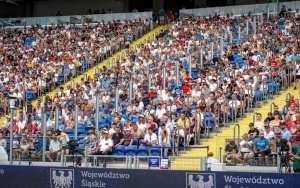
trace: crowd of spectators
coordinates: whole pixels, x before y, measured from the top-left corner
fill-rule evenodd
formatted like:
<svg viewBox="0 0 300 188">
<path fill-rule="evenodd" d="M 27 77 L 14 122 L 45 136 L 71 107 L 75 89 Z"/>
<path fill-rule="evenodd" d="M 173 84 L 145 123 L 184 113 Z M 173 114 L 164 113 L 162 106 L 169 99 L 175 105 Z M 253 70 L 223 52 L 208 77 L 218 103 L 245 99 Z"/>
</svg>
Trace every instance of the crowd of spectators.
<svg viewBox="0 0 300 188">
<path fill-rule="evenodd" d="M 272 95 L 282 88 L 287 87 L 290 81 L 294 81 L 300 75 L 299 66 L 299 50 L 298 41 L 299 19 L 292 14 L 288 14 L 267 18 L 261 24 L 253 25 L 253 15 L 249 13 L 240 17 L 229 15 L 225 17 L 191 17 L 180 20 L 171 20 L 166 30 L 162 30 L 159 35 L 146 41 L 146 43 L 137 45 L 134 50 L 128 49 L 126 58 L 118 59 L 112 69 L 104 67 L 87 79 L 66 88 L 61 87 L 54 97 L 47 96 L 36 105 L 30 113 L 22 113 L 14 119 L 14 135 L 35 135 L 39 138 L 41 127 L 46 126 L 49 137 L 56 130 L 53 138 L 62 137 L 66 140 L 74 139 L 74 135 L 78 135 L 80 145 L 88 146 L 88 154 L 107 154 L 114 153 L 114 149 L 121 145 L 128 146 L 135 145 L 140 146 L 186 146 L 197 143 L 198 137 L 201 133 L 215 129 L 225 123 L 227 119 L 232 120 L 236 117 L 240 117 L 254 105 Z M 299 112 L 299 101 L 291 98 L 294 107 L 291 101 L 284 111 L 287 125 L 289 116 L 297 117 Z M 275 110 L 268 118 L 276 118 L 268 123 L 276 131 L 275 122 L 283 126 L 278 115 Z M 260 132 L 256 135 L 263 135 L 267 130 L 256 121 L 255 126 Z M 246 159 L 239 158 L 245 153 L 238 150 L 234 158 L 243 164 Z M 47 115 L 46 125 L 41 125 L 42 108 Z M 99 119 L 96 119 L 96 101 L 99 97 Z M 7 128 L 10 124 L 8 119 L 3 126 L 3 131 L 6 137 Z M 237 26 L 241 26 L 241 40 L 237 40 Z M 292 129 L 296 128 L 298 124 L 296 120 L 290 120 Z M 61 54 L 60 47 L 51 43 L 50 46 Z M 260 148 L 254 147 L 254 151 L 260 159 L 266 155 L 256 153 Z M 65 37 L 58 37 L 57 41 L 69 40 L 67 33 Z M 249 21 L 249 35 L 246 34 L 246 20 Z M 233 39 L 237 42 L 229 43 L 231 30 L 233 34 Z M 55 108 L 59 109 L 59 116 L 55 117 L 54 112 Z M 79 110 L 78 117 L 74 116 L 76 105 Z M 283 131 L 282 136 L 286 138 L 293 138 Z M 76 46 L 83 46 L 80 36 Z M 176 77 L 176 68 L 179 64 L 179 78 Z M 36 56 L 27 57 L 39 60 L 39 52 Z M 252 138 L 250 134 L 245 134 L 245 140 Z M 95 53 L 88 48 L 84 48 L 86 52 Z M 224 49 L 220 50 L 222 37 Z M 115 91 L 118 92 L 118 100 L 115 99 Z M 61 64 L 65 65 L 66 61 L 57 61 Z M 49 45 L 45 43 L 43 48 L 32 49 L 43 49 Z M 167 70 L 163 78 L 164 67 Z M 129 89 L 133 89 L 131 98 Z M 19 90 L 9 85 L 14 91 Z M 81 29 L 77 35 L 82 36 Z M 61 57 L 56 53 L 53 57 Z M 256 26 L 257 34 L 253 33 Z M 49 149 L 55 148 L 54 143 Z M 131 88 L 129 79 L 133 82 Z M 84 42 L 88 46 L 92 43 Z M 210 49 L 213 41 L 213 50 Z M 41 71 L 37 66 L 36 71 Z M 29 78 L 27 83 L 32 83 Z M 168 149 L 163 154 L 167 155 Z M 17 149 L 16 154 L 21 153 Z M 67 26 L 56 26 L 63 28 Z M 203 57 L 200 52 L 202 48 Z"/>
</svg>

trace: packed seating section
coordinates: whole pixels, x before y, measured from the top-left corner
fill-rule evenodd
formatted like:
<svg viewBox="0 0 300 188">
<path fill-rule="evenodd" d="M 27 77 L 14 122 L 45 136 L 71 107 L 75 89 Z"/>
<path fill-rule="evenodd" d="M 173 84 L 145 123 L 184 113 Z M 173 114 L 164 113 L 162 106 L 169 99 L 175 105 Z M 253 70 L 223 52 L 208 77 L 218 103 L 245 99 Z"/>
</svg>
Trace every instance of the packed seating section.
<svg viewBox="0 0 300 188">
<path fill-rule="evenodd" d="M 69 140 L 77 139 L 79 144 L 78 149 L 94 155 L 93 149 L 99 145 L 92 141 L 94 135 L 98 142 L 111 139 L 113 143 L 112 153 L 118 155 L 161 156 L 173 151 L 177 154 L 180 148 L 198 143 L 200 136 L 236 120 L 282 90 L 288 87 L 298 78 L 299 58 L 298 34 L 299 26 L 299 14 L 288 14 L 269 18 L 265 15 L 261 24 L 253 25 L 253 15 L 250 13 L 237 18 L 232 15 L 222 18 L 218 16 L 208 18 L 200 17 L 187 17 L 169 24 L 166 30 L 162 30 L 156 37 L 138 45 L 133 49 L 128 47 L 124 34 L 139 28 L 143 30 L 141 23 L 130 23 L 131 27 L 124 26 L 125 30 L 115 35 L 117 44 L 122 41 L 127 49 L 127 56 L 116 61 L 112 68 L 104 67 L 92 76 L 66 88 L 61 87 L 52 99 L 46 94 L 30 112 L 24 112 L 14 119 L 14 142 L 28 140 L 27 149 L 35 142 L 34 149 L 39 155 L 42 147 L 41 125 L 42 114 L 46 114 L 46 124 L 48 140 L 47 145 L 49 151 L 51 137 L 55 140 L 62 135 Z M 27 66 L 23 69 L 17 69 L 19 65 L 9 72 L 1 71 L 2 77 L 7 82 L 2 81 L 3 101 L 10 92 L 17 95 L 19 104 L 37 98 L 39 92 L 43 93 L 51 90 L 67 80 L 95 65 L 100 54 L 104 58 L 110 56 L 115 50 L 105 53 L 95 50 L 90 53 L 91 47 L 99 48 L 103 43 L 96 44 L 97 38 L 105 35 L 107 40 L 102 37 L 104 44 L 112 42 L 113 27 L 122 23 L 112 23 L 112 27 L 101 29 L 110 34 L 94 33 L 98 27 L 91 28 L 87 25 L 77 28 L 63 26 L 45 27 L 38 26 L 25 31 L 8 31 L 2 34 L 3 41 L 7 41 L 2 48 L 2 69 L 6 62 L 16 63 L 8 57 L 12 50 L 9 46 L 16 43 L 21 45 L 19 63 Z M 283 113 L 282 121 L 290 114 L 298 117 L 291 122 L 292 126 L 286 129 L 298 135 L 299 101 L 291 97 L 287 113 Z M 45 49 L 43 56 L 39 47 L 57 49 L 54 54 Z M 3 125 L 3 135 L 7 136 L 9 119 Z M 61 41 L 65 44 L 75 44 L 61 48 L 57 46 Z M 246 162 L 235 154 L 235 159 L 240 163 Z M 265 131 L 266 126 L 254 126 L 259 130 Z M 59 129 L 62 133 L 52 136 L 55 129 Z M 8 75 L 21 75 L 11 80 Z M 95 104 L 99 104 L 99 115 L 95 114 L 97 108 Z M 275 110 L 268 118 L 278 115 Z M 100 143 L 98 151 L 105 151 Z M 60 113 L 55 118 L 55 109 Z M 25 97 L 20 91 L 25 90 Z M 66 53 L 69 47 L 72 52 Z M 14 39 L 19 42 L 11 43 Z M 45 75 L 42 79 L 38 75 Z M 129 89 L 133 89 L 132 96 Z M 131 87 L 129 79 L 133 82 Z M 75 65 L 75 69 L 69 68 Z"/>
</svg>

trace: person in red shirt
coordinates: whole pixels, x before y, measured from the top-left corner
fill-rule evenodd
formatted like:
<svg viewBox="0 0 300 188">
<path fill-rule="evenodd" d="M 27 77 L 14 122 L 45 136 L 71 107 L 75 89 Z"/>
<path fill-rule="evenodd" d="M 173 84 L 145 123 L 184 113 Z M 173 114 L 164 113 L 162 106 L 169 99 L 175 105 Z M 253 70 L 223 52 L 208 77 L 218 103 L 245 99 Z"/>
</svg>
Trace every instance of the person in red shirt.
<svg viewBox="0 0 300 188">
<path fill-rule="evenodd" d="M 148 93 L 148 97 L 151 98 L 155 98 L 157 95 L 157 90 L 156 92 L 154 87 L 151 87 L 149 92 Z"/>
<path fill-rule="evenodd" d="M 188 83 L 188 81 L 185 81 L 185 82 L 182 87 L 182 91 L 185 95 L 186 94 L 191 90 L 191 87 Z"/>
<path fill-rule="evenodd" d="M 294 97 L 293 95 L 290 95 L 289 101 L 289 105 L 292 106 L 292 105 L 295 106 L 295 102 Z"/>
<path fill-rule="evenodd" d="M 174 15 L 172 11 L 171 11 L 167 14 L 168 24 L 171 24 L 175 19 L 174 20 Z"/>
<path fill-rule="evenodd" d="M 271 58 L 269 61 L 268 65 L 271 67 L 277 67 L 277 62 L 273 59 L 275 58 Z"/>
</svg>

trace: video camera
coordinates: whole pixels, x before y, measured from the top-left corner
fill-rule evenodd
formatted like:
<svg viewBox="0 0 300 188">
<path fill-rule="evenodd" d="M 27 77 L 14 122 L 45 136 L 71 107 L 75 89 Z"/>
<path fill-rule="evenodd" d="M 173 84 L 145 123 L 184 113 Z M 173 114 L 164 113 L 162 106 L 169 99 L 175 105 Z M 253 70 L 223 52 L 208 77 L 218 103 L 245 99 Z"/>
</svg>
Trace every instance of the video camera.
<svg viewBox="0 0 300 188">
<path fill-rule="evenodd" d="M 74 140 L 70 140 L 68 143 L 69 149 L 71 150 L 75 150 L 77 146 L 79 146 L 78 142 Z"/>
</svg>

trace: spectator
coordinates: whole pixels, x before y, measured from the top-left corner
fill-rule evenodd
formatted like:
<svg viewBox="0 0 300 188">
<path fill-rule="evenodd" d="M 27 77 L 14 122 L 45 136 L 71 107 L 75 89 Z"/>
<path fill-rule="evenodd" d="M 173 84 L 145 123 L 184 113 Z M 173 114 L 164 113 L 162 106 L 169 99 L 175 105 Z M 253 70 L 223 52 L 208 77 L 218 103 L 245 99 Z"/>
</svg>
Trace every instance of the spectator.
<svg viewBox="0 0 300 188">
<path fill-rule="evenodd" d="M 148 132 L 145 136 L 143 142 L 142 140 L 142 144 L 146 146 L 150 146 L 157 145 L 157 140 L 158 142 L 157 137 L 158 136 L 154 133 L 153 132 L 152 128 L 148 128 Z"/>
<path fill-rule="evenodd" d="M 249 126 L 249 130 L 248 133 L 250 142 L 251 141 L 255 139 L 258 135 L 259 134 L 259 130 L 256 128 L 255 127 L 253 123 L 250 123 Z"/>
<path fill-rule="evenodd" d="M 264 124 L 263 120 L 262 119 L 262 114 L 258 113 L 256 115 L 256 119 L 254 123 L 254 127 L 260 130 L 263 128 Z"/>
<path fill-rule="evenodd" d="M 27 153 L 29 146 L 29 145 L 25 139 L 21 140 L 21 143 L 18 148 L 14 149 L 13 154 L 14 152 L 14 160 L 21 160 L 20 155 L 23 159 L 23 156 Z"/>
<path fill-rule="evenodd" d="M 264 136 L 264 134 L 261 130 L 259 133 L 259 137 L 253 140 L 253 145 L 254 157 L 258 157 L 259 163 L 262 164 L 263 164 L 263 159 L 265 159 L 266 166 L 267 165 L 269 164 L 269 160 L 268 156 L 270 153 L 270 148 L 268 138 L 267 140 Z"/>
<path fill-rule="evenodd" d="M 270 126 L 265 126 L 264 129 L 265 130 L 264 133 L 264 137 L 270 141 L 270 140 L 274 138 L 275 134 L 271 129 Z"/>
<path fill-rule="evenodd" d="M 211 171 L 211 165 L 215 163 L 219 163 L 221 162 L 217 159 L 213 157 L 213 153 L 211 152 L 209 152 L 208 155 L 207 162 L 206 160 L 207 166 L 207 170 L 210 171 Z"/>
<path fill-rule="evenodd" d="M 139 141 L 144 138 L 145 132 L 140 129 L 137 124 L 134 124 L 134 126 L 132 130 L 131 128 L 131 133 L 133 136 L 133 143 L 137 143 L 134 145 L 139 145 Z"/>
<path fill-rule="evenodd" d="M 294 158 L 293 165 L 293 169 L 294 173 L 300 173 L 300 150 L 298 146 L 298 149 L 296 153 L 297 154 L 291 153 L 289 153 L 289 156 Z M 297 143 L 300 143 L 300 136 L 297 136 L 295 140 L 296 140 Z M 300 146 L 300 144 L 297 145 Z"/>
<path fill-rule="evenodd" d="M 53 162 L 57 160 L 58 160 L 62 153 L 62 147 L 61 143 L 58 138 L 56 134 L 53 134 L 52 136 L 52 140 L 50 142 L 49 149 L 50 150 L 45 152 L 45 155 L 49 161 Z"/>
<path fill-rule="evenodd" d="M 128 146 L 133 144 L 134 137 L 133 136 L 131 133 L 131 130 L 133 129 L 129 128 L 125 128 L 125 133 L 121 142 L 122 142 L 123 145 Z"/>
<path fill-rule="evenodd" d="M 230 140 L 228 144 L 226 144 L 225 149 L 225 154 L 223 156 L 223 162 L 227 162 L 227 160 L 232 160 L 232 162 L 234 162 L 235 156 L 238 152 L 238 148 L 237 145 L 236 145 L 234 140 Z"/>
<path fill-rule="evenodd" d="M 4 138 L 3 132 L 0 132 L 0 146 L 2 146 L 5 151 L 7 148 L 7 142 Z"/>
<path fill-rule="evenodd" d="M 122 145 L 123 142 L 124 134 L 120 131 L 120 127 L 117 126 L 115 129 L 115 133 L 112 134 L 112 140 L 115 147 L 119 145 Z"/>
<path fill-rule="evenodd" d="M 87 151 L 87 155 L 91 155 L 91 154 L 95 153 L 95 149 L 97 148 L 97 137 L 95 135 L 91 135 L 89 140 L 91 141 L 86 145 Z"/>
<path fill-rule="evenodd" d="M 107 131 L 103 131 L 104 138 L 100 140 L 99 144 L 94 151 L 93 149 L 92 151 L 94 154 L 95 155 L 111 155 L 113 148 L 114 144 L 112 139 L 109 138 L 109 135 Z M 103 162 L 103 168 L 106 168 L 106 165 L 107 157 L 104 157 Z"/>
<path fill-rule="evenodd" d="M 252 151 L 253 146 L 253 142 L 248 140 L 250 139 L 249 138 L 247 133 L 245 133 L 244 135 L 243 133 L 242 139 L 243 139 L 239 144 L 239 150 L 237 154 L 235 155 L 235 159 L 242 164 L 244 164 L 248 162 L 249 155 Z"/>
<path fill-rule="evenodd" d="M 286 122 L 282 121 L 280 124 L 280 129 L 281 129 L 279 133 L 280 133 L 282 137 L 281 138 L 286 140 L 290 140 L 291 136 L 291 132 L 286 128 Z"/>
</svg>

